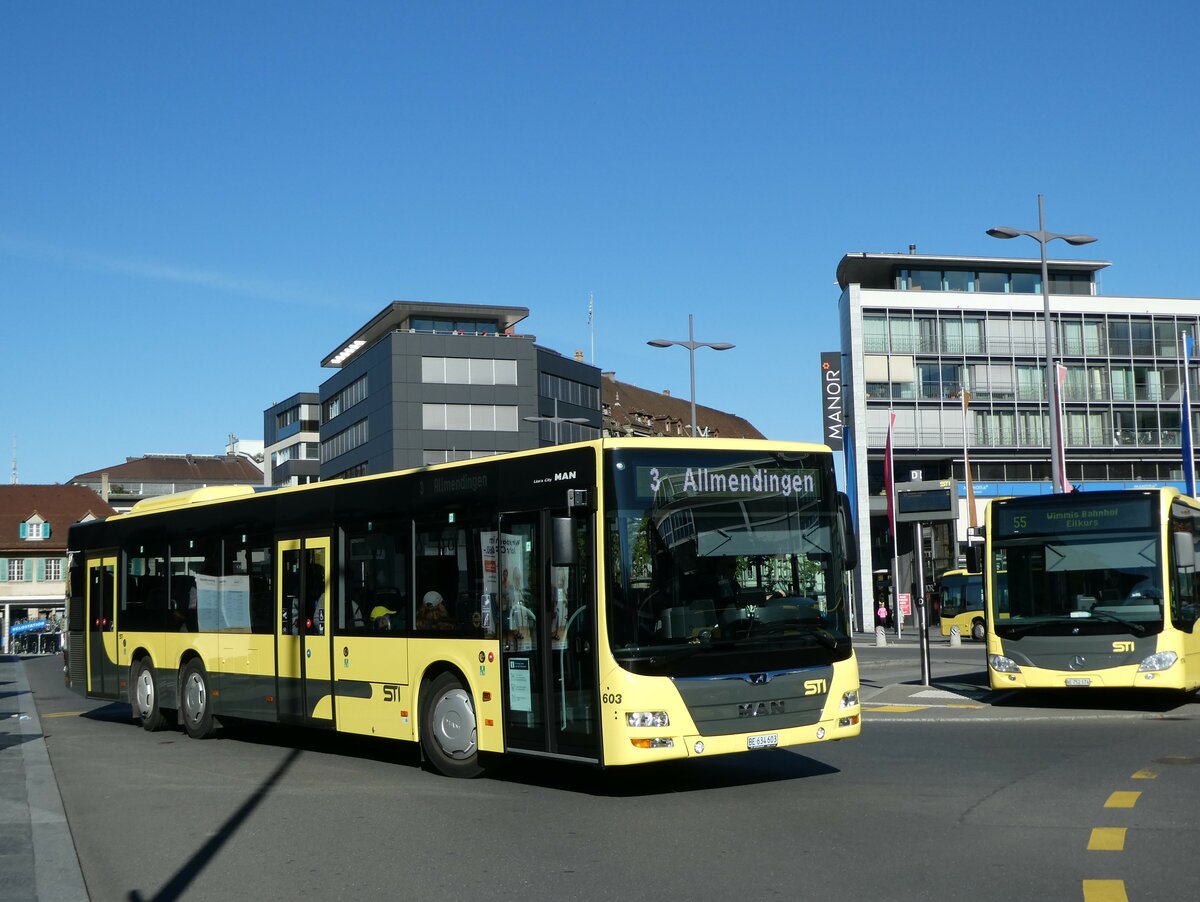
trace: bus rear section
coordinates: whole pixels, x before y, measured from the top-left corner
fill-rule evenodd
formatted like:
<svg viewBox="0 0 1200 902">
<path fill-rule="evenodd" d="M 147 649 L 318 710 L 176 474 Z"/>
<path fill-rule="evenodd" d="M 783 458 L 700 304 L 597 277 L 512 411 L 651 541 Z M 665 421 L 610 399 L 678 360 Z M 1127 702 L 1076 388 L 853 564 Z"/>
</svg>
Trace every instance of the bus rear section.
<svg viewBox="0 0 1200 902">
<path fill-rule="evenodd" d="M 1190 690 L 1200 687 L 1200 641 L 1195 632 L 1197 601 L 1194 575 L 1200 506 L 1171 489 L 1066 494 L 996 501 L 990 506 L 987 536 L 988 669 L 991 688 L 1136 688 Z"/>
</svg>

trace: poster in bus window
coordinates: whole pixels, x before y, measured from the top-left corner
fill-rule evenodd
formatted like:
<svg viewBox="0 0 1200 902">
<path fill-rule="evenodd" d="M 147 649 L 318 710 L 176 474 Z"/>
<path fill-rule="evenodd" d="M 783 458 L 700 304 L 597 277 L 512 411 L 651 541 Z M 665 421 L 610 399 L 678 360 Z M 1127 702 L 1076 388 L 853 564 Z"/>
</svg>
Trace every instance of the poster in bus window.
<svg viewBox="0 0 1200 902">
<path fill-rule="evenodd" d="M 533 635 L 536 624 L 535 615 L 528 602 L 528 576 L 524 551 L 524 537 L 517 535 L 501 533 L 498 538 L 498 565 L 500 573 L 500 583 L 499 592 L 504 611 L 505 641 L 509 648 L 516 651 L 531 651 L 534 647 Z"/>
<path fill-rule="evenodd" d="M 553 591 L 554 595 L 553 618 L 551 625 L 551 647 L 556 650 L 563 650 L 567 648 L 568 598 L 568 593 L 570 569 L 566 567 L 554 567 L 553 572 Z"/>
</svg>

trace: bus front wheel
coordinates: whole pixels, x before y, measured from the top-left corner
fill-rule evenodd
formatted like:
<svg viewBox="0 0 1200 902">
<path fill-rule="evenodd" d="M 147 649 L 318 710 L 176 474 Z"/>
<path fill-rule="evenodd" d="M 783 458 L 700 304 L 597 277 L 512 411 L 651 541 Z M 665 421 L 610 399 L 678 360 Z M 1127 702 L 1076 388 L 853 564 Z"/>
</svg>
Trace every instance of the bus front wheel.
<svg viewBox="0 0 1200 902">
<path fill-rule="evenodd" d="M 132 682 L 134 688 L 133 703 L 134 714 L 146 731 L 151 732 L 162 730 L 167 724 L 167 720 L 160 707 L 156 672 L 148 658 L 142 658 L 134 666 L 134 674 Z"/>
<path fill-rule="evenodd" d="M 457 777 L 475 777 L 482 773 L 478 758 L 476 713 L 470 694 L 452 673 L 441 673 L 422 689 L 421 744 L 426 758 L 434 769 L 446 776 Z"/>
<path fill-rule="evenodd" d="M 972 623 L 971 633 L 973 641 L 983 641 L 986 637 L 986 633 L 984 621 L 980 619 L 975 619 Z"/>
<path fill-rule="evenodd" d="M 199 659 L 193 659 L 184 668 L 181 690 L 181 711 L 185 729 L 190 737 L 197 739 L 204 739 L 212 735 L 214 728 L 214 718 L 210 693 L 205 669 Z"/>
</svg>

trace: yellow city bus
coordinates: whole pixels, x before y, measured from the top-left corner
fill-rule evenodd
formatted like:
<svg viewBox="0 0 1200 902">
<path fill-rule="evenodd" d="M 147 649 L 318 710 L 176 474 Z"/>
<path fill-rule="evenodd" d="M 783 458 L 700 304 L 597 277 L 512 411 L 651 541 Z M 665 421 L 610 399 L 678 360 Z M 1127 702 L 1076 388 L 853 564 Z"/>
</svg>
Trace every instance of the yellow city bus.
<svg viewBox="0 0 1200 902">
<path fill-rule="evenodd" d="M 940 621 L 942 637 L 950 637 L 952 627 L 958 627 L 959 635 L 971 637 L 974 641 L 984 641 L 986 635 L 983 598 L 982 573 L 969 571 L 965 569 L 955 569 L 944 572 L 939 584 Z"/>
<path fill-rule="evenodd" d="M 986 532 L 988 672 L 992 688 L 1133 687 L 1192 691 L 1200 686 L 1200 635 L 1195 627 L 1200 606 L 1200 582 L 1196 576 L 1200 543 L 1200 502 L 1169 488 L 1075 493 L 996 500 L 990 505 Z"/>
<path fill-rule="evenodd" d="M 480 773 L 480 753 L 525 753 L 614 767 L 855 737 L 860 731 L 859 676 L 851 641 L 844 572 L 855 565 L 848 501 L 835 487 L 832 453 L 826 446 L 778 442 L 638 438 L 598 441 L 285 489 L 215 488 L 142 501 L 128 513 L 71 528 L 70 673 L 73 686 L 90 697 L 127 701 L 147 731 L 181 723 L 190 737 L 208 737 L 221 717 L 270 721 L 417 742 L 430 766 L 450 776 Z"/>
</svg>

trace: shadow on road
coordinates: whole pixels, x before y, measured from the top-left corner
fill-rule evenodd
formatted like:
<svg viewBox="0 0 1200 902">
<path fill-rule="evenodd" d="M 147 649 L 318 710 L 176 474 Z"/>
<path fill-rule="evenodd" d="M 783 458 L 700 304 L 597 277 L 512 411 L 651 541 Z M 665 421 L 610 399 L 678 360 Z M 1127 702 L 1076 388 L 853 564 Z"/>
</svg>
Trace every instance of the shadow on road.
<svg viewBox="0 0 1200 902">
<path fill-rule="evenodd" d="M 299 749 L 294 749 L 248 799 L 234 812 L 208 841 L 192 855 L 168 882 L 152 897 L 145 897 L 137 890 L 131 890 L 128 896 L 129 902 L 170 902 L 181 897 L 190 885 L 225 845 L 282 778 L 303 752 Z"/>
<path fill-rule="evenodd" d="M 998 709 L 1010 709 L 1017 708 L 1052 711 L 1067 710 L 1089 713 L 1115 712 L 1126 713 L 1164 714 L 1171 713 L 1193 717 L 1200 715 L 1200 705 L 1195 694 L 1185 694 L 1174 691 L 1153 692 L 1142 690 L 1120 689 L 1039 689 L 1035 690 L 1014 690 L 992 701 L 992 706 Z"/>
<path fill-rule="evenodd" d="M 791 751 L 781 749 L 735 755 L 602 770 L 591 766 L 515 756 L 497 760 L 488 769 L 486 778 L 602 797 L 619 798 L 674 794 L 794 780 L 836 774 L 838 769 Z"/>
</svg>

